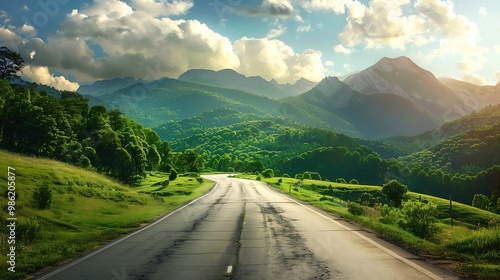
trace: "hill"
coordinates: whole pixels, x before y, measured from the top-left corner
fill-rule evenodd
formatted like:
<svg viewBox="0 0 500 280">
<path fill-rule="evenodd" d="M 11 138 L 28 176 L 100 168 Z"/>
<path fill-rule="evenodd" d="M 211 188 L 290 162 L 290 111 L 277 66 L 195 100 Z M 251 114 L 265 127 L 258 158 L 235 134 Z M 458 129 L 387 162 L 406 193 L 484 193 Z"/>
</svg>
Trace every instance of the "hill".
<svg viewBox="0 0 500 280">
<path fill-rule="evenodd" d="M 500 104 L 500 83 L 495 86 L 480 86 L 469 83 L 466 82 L 448 78 L 441 78 L 438 80 L 454 91 L 458 97 L 462 99 L 472 110 L 477 111 L 488 105 L 495 105 Z"/>
<path fill-rule="evenodd" d="M 440 120 L 445 121 L 452 120 L 471 112 L 473 109 L 460 98 L 450 89 L 443 84 L 430 72 L 420 67 L 407 57 L 389 58 L 384 57 L 374 64 L 366 69 L 347 77 L 344 81 L 354 89 L 361 92 L 370 94 L 375 93 L 393 93 L 407 98 L 413 101 L 424 109 L 434 117 Z"/>
<path fill-rule="evenodd" d="M 77 89 L 77 93 L 78 92 L 85 95 L 96 96 L 96 97 L 111 93 L 134 84 L 145 82 L 141 79 L 137 80 L 131 77 L 127 77 L 125 78 L 118 78 L 107 80 L 100 80 L 88 85 L 82 85 Z"/>
<path fill-rule="evenodd" d="M 278 84 L 275 80 L 267 81 L 260 76 L 247 77 L 230 69 L 226 69 L 218 71 L 199 69 L 191 69 L 179 76 L 179 80 L 217 87 L 233 89 L 238 89 L 269 97 L 275 99 L 298 95 L 310 89 L 317 84 L 303 78 L 292 84 Z"/>
</svg>

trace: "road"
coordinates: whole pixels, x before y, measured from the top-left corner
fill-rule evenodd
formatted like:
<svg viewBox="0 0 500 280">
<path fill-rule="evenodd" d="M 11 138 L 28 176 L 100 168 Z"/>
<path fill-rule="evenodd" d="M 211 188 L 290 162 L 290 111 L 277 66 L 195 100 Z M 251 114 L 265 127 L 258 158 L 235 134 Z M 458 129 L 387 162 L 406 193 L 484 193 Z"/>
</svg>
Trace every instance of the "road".
<svg viewBox="0 0 500 280">
<path fill-rule="evenodd" d="M 163 280 L 176 279 L 329 279 L 459 279 L 454 275 L 394 246 L 351 224 L 313 207 L 304 205 L 273 189 L 260 182 L 231 178 L 221 175 L 209 175 L 204 178 L 216 181 L 216 186 L 207 194 L 158 220 L 150 225 L 38 277 L 38 279 L 93 279 L 118 280 L 159 279 Z"/>
</svg>

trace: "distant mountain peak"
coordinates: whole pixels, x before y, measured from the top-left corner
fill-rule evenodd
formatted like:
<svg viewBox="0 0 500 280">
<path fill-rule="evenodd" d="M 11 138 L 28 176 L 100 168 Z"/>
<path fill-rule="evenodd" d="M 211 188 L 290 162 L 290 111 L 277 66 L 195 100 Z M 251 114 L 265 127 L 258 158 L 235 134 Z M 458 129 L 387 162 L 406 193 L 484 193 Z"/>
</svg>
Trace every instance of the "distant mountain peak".
<svg viewBox="0 0 500 280">
<path fill-rule="evenodd" d="M 422 68 L 415 63 L 409 58 L 405 56 L 399 56 L 401 57 L 391 58 L 385 57 L 381 59 L 375 64 L 368 68 L 374 68 L 385 72 L 404 71 L 409 71 L 424 74 L 430 75 L 434 75 L 432 73 Z"/>
</svg>

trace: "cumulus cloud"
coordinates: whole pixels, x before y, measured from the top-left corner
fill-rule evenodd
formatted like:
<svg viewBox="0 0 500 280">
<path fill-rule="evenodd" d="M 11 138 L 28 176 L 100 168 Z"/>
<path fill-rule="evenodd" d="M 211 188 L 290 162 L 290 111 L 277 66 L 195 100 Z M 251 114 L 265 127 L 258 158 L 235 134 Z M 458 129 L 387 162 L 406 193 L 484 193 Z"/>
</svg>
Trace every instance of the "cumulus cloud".
<svg viewBox="0 0 500 280">
<path fill-rule="evenodd" d="M 19 28 L 19 30 L 20 32 L 29 36 L 35 36 L 37 33 L 34 27 L 30 25 L 26 24 L 23 25 L 23 26 Z"/>
<path fill-rule="evenodd" d="M 330 67 L 334 66 L 334 62 L 329 60 L 325 62 L 325 65 L 329 67 Z"/>
<path fill-rule="evenodd" d="M 56 77 L 50 73 L 48 67 L 38 66 L 31 66 L 27 65 L 23 70 L 23 75 L 29 78 L 34 82 L 45 85 L 53 87 L 60 90 L 75 91 L 79 88 L 79 85 L 80 84 L 68 81 L 65 77 L 61 76 Z"/>
<path fill-rule="evenodd" d="M 241 6 L 230 7 L 229 9 L 234 12 L 242 15 L 251 16 L 277 17 L 291 17 L 294 13 L 294 9 L 292 5 L 289 0 L 264 0 L 260 6 L 256 7 L 245 6 L 241 5 Z"/>
<path fill-rule="evenodd" d="M 336 53 L 340 53 L 349 54 L 353 51 L 352 50 L 347 48 L 340 44 L 335 46 L 334 45 L 333 49 Z"/>
<path fill-rule="evenodd" d="M 165 0 L 132 0 L 131 5 L 138 11 L 143 12 L 151 16 L 160 16 L 181 15 L 186 13 L 194 4 L 192 0 L 171 0 L 173 1 Z"/>
<path fill-rule="evenodd" d="M 243 37 L 234 43 L 234 50 L 240 59 L 240 66 L 235 69 L 239 72 L 248 76 L 257 75 L 269 80 L 274 79 L 280 83 L 293 82 L 303 77 L 312 81 L 318 81 L 322 79 L 325 71 L 321 59 L 321 52 L 314 50 L 306 50 L 300 54 L 296 54 L 291 47 L 278 40 L 260 39 Z"/>
<path fill-rule="evenodd" d="M 270 39 L 278 37 L 282 35 L 286 32 L 287 28 L 280 24 L 275 28 L 270 29 L 269 33 L 267 34 L 266 38 Z"/>
<path fill-rule="evenodd" d="M 485 7 L 480 7 L 479 11 L 478 12 L 479 14 L 483 16 L 487 16 L 488 14 L 488 13 Z"/>
<path fill-rule="evenodd" d="M 495 49 L 499 54 L 500 52 L 500 45 L 496 45 L 495 48 Z"/>
</svg>

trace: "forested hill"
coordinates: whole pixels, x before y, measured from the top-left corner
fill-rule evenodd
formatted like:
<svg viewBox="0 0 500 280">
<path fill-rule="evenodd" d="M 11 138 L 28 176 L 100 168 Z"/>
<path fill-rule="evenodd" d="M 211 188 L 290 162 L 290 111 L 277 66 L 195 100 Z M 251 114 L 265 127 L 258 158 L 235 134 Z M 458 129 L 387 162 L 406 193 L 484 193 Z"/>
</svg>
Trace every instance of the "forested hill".
<svg viewBox="0 0 500 280">
<path fill-rule="evenodd" d="M 13 152 L 34 156 L 54 159 L 100 172 L 127 183 L 133 183 L 143 178 L 146 169 L 158 168 L 161 163 L 164 168 L 171 168 L 172 159 L 169 144 L 161 141 L 156 132 L 139 124 L 125 116 L 118 110 L 108 110 L 102 106 L 89 107 L 87 99 L 77 93 L 64 91 L 60 93 L 60 99 L 44 91 L 40 92 L 17 85 L 11 85 L 5 79 L 0 81 L 0 148 Z"/>
</svg>

